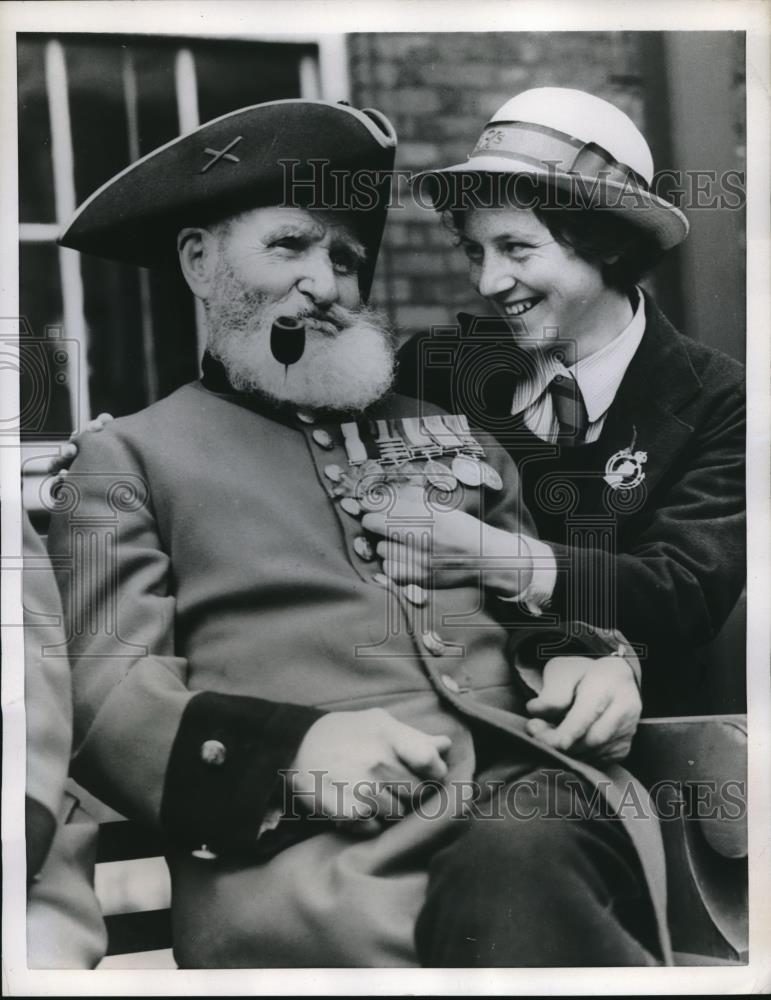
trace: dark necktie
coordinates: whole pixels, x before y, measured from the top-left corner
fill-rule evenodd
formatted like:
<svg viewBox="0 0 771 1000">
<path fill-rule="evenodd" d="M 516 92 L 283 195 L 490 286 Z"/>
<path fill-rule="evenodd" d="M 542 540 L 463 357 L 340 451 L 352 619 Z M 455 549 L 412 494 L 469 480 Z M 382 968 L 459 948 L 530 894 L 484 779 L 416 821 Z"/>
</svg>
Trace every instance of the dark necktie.
<svg viewBox="0 0 771 1000">
<path fill-rule="evenodd" d="M 588 424 L 588 417 L 586 407 L 577 382 L 569 372 L 565 372 L 556 374 L 552 382 L 550 388 L 555 411 L 559 425 L 557 443 L 567 445 L 578 445 L 583 442 Z"/>
</svg>

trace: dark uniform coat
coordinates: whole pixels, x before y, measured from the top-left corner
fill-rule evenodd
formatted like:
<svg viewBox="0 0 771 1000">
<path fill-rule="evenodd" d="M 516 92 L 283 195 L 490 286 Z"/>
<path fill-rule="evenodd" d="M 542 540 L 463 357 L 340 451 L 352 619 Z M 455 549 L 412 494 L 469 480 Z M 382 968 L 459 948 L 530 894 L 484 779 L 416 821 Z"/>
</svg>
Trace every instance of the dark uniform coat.
<svg viewBox="0 0 771 1000">
<path fill-rule="evenodd" d="M 506 654 L 510 635 L 476 585 L 436 591 L 422 607 L 374 579 L 380 565 L 366 558 L 360 522 L 341 508 L 324 468 L 348 464 L 338 423 L 306 424 L 289 409 L 266 410 L 245 398 L 191 384 L 137 415 L 117 420 L 99 434 L 87 435 L 60 496 L 49 535 L 65 598 L 74 675 L 77 780 L 123 813 L 161 827 L 169 839 L 176 958 L 184 966 L 414 965 L 413 925 L 425 894 L 427 857 L 451 820 L 412 815 L 365 842 L 331 827 L 303 839 L 303 823 L 286 823 L 257 841 L 257 832 L 280 787 L 276 769 L 289 766 L 306 731 L 321 712 L 379 707 L 429 733 L 450 734 L 449 778 L 470 779 L 474 772 L 473 726 L 490 725 L 510 735 L 513 760 L 561 763 L 603 789 L 615 809 L 629 786 L 621 769 L 613 769 L 614 785 L 600 771 L 551 752 L 527 736 Z M 506 487 L 458 490 L 464 509 L 504 528 L 536 531 L 521 500 L 515 466 L 500 452 L 487 455 Z M 640 807 L 645 794 L 637 789 L 626 823 L 643 865 L 658 913 L 665 956 L 663 859 L 657 826 Z M 415 402 L 394 396 L 374 417 L 414 415 Z M 284 827 L 294 842 L 278 851 L 269 846 Z M 201 860 L 190 853 L 204 844 L 219 860 Z M 312 436 L 322 427 L 332 435 L 331 448 Z"/>
<path fill-rule="evenodd" d="M 499 324 L 462 317 L 459 330 L 422 335 L 406 344 L 400 355 L 400 391 L 451 409 L 463 402 L 473 407 L 473 418 L 497 437 L 517 462 L 523 482 L 523 494 L 543 539 L 552 543 L 559 569 L 551 610 L 619 630 L 635 644 L 642 663 L 645 715 L 707 712 L 697 650 L 717 634 L 740 595 L 745 579 L 745 402 L 742 366 L 718 351 L 679 334 L 646 295 L 646 331 L 610 408 L 598 442 L 577 447 L 560 447 L 539 441 L 510 410 L 514 380 L 528 369 L 522 352 Z M 629 475 L 621 489 L 612 489 L 605 478 L 614 455 L 620 463 L 627 449 L 642 477 Z M 745 664 L 736 661 L 726 667 L 743 673 Z"/>
</svg>

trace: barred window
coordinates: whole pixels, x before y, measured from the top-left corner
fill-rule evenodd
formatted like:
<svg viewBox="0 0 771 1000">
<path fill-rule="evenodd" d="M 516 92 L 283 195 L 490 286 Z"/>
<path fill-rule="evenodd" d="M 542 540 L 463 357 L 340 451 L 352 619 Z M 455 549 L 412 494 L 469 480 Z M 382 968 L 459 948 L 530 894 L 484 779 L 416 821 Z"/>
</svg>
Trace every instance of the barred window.
<svg viewBox="0 0 771 1000">
<path fill-rule="evenodd" d="M 41 527 L 45 524 L 44 469 L 61 442 L 98 412 L 108 411 L 118 416 L 139 410 L 197 376 L 203 347 L 203 316 L 178 271 L 156 272 L 58 247 L 55 239 L 82 200 L 131 162 L 204 122 L 243 106 L 290 97 L 348 99 L 346 44 L 343 35 L 225 38 L 92 34 L 17 34 L 19 171 L 20 391 L 24 502 Z"/>
<path fill-rule="evenodd" d="M 79 203 L 117 172 L 154 148 L 210 119 L 249 104 L 290 97 L 322 97 L 323 40 L 277 41 L 67 34 L 60 35 L 18 34 L 18 72 L 22 442 L 59 441 L 93 415 L 105 409 L 117 415 L 134 412 L 197 376 L 201 348 L 201 323 L 180 274 L 158 273 L 56 247 L 56 237 Z M 333 100 L 348 96 L 343 92 L 329 95 Z"/>
</svg>

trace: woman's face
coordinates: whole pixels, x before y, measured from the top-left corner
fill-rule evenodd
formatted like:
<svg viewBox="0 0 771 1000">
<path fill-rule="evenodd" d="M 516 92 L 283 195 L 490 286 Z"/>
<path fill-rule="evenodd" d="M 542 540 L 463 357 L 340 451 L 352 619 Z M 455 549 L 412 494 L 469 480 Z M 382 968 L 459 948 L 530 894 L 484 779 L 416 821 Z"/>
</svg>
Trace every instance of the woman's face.
<svg viewBox="0 0 771 1000">
<path fill-rule="evenodd" d="M 592 340 L 606 327 L 617 306 L 617 294 L 605 285 L 598 265 L 585 261 L 570 248 L 556 241 L 548 229 L 531 209 L 505 208 L 472 208 L 465 213 L 460 243 L 469 260 L 470 278 L 475 288 L 502 316 L 522 322 L 527 340 L 544 341 L 549 344 Z"/>
</svg>

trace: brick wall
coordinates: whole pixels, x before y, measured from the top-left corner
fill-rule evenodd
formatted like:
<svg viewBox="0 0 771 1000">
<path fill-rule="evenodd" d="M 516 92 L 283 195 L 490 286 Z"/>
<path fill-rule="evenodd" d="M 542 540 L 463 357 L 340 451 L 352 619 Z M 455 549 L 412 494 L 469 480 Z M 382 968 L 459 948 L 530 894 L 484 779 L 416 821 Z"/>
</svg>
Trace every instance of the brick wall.
<svg viewBox="0 0 771 1000">
<path fill-rule="evenodd" d="M 613 102 L 624 109 L 649 138 L 658 164 L 672 154 L 661 124 L 667 118 L 650 111 L 651 120 L 646 123 L 646 100 L 655 109 L 657 100 L 665 100 L 664 66 L 655 55 L 656 33 L 606 32 L 399 33 L 351 34 L 348 40 L 353 103 L 359 107 L 373 106 L 385 112 L 393 122 L 400 140 L 396 169 L 410 171 L 465 160 L 486 122 L 499 106 L 520 91 L 536 86 L 564 86 L 584 89 Z M 402 206 L 393 211 L 388 222 L 372 302 L 385 309 L 405 334 L 432 324 L 453 322 L 459 309 L 479 310 L 480 302 L 467 281 L 465 260 L 434 212 L 416 205 L 403 184 Z M 737 34 L 735 41 L 735 74 L 732 82 L 735 117 L 730 151 L 735 165 L 741 168 L 744 154 L 743 42 Z M 677 297 L 662 286 L 664 308 Z"/>
</svg>

